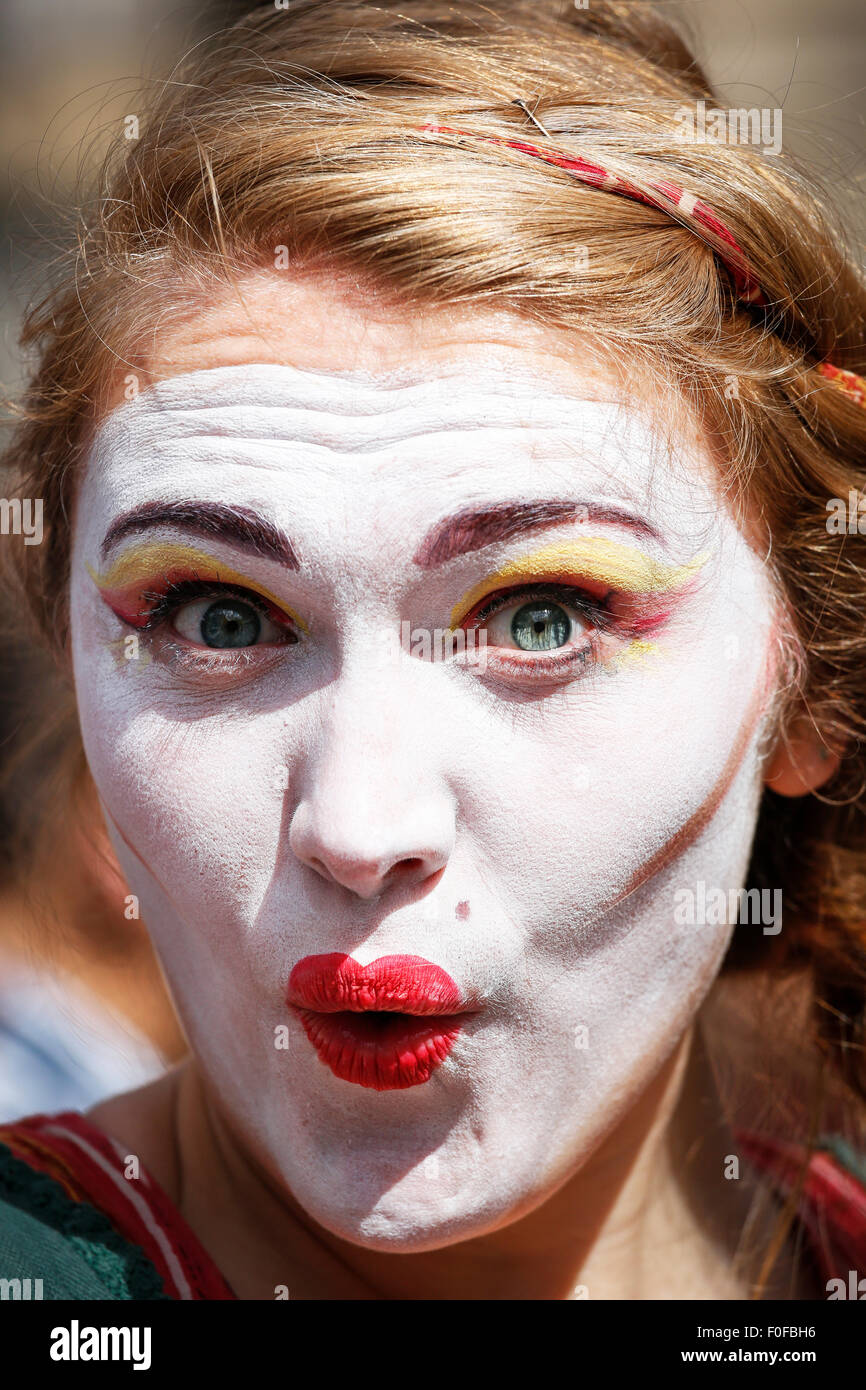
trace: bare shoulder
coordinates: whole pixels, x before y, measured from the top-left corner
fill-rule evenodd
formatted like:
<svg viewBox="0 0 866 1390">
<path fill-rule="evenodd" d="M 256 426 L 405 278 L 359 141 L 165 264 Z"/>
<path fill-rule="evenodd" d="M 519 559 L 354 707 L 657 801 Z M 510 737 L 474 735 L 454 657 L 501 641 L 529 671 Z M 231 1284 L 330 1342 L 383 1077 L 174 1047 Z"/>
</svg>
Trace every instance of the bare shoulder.
<svg viewBox="0 0 866 1390">
<path fill-rule="evenodd" d="M 182 1062 L 154 1081 L 136 1089 L 108 1098 L 85 1112 L 88 1121 L 124 1147 L 128 1153 L 136 1155 L 144 1168 L 164 1190 L 170 1199 L 177 1204 L 181 1184 L 178 1170 L 175 1117 L 178 1086 L 186 1063 Z"/>
</svg>

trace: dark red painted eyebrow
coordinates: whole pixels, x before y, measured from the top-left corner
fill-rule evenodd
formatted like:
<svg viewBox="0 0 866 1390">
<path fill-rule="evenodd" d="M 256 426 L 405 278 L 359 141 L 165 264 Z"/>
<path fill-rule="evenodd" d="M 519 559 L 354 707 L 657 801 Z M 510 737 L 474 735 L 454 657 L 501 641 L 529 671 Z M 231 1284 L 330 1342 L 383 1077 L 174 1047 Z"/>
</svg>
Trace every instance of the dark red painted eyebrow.
<svg viewBox="0 0 866 1390">
<path fill-rule="evenodd" d="M 464 509 L 437 523 L 424 539 L 414 555 L 414 562 L 424 569 L 434 568 L 462 555 L 518 535 L 581 519 L 610 522 L 626 526 L 658 541 L 664 541 L 659 531 L 644 519 L 620 507 L 581 502 L 571 499 L 547 499 L 536 501 L 508 502 L 485 507 Z"/>
<path fill-rule="evenodd" d="M 226 541 L 235 547 L 262 558 L 274 560 L 292 570 L 299 570 L 299 562 L 289 538 L 267 518 L 245 507 L 204 501 L 156 501 L 143 504 L 116 518 L 102 540 L 101 553 L 103 561 L 111 548 L 126 536 L 159 526 L 174 525 L 197 534 Z"/>
</svg>

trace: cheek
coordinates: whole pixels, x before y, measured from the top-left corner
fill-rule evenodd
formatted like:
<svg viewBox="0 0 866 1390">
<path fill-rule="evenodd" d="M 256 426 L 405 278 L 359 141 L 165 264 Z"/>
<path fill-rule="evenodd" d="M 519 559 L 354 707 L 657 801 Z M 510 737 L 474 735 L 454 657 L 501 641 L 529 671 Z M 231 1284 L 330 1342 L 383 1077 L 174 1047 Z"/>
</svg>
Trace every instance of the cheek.
<svg viewBox="0 0 866 1390">
<path fill-rule="evenodd" d="M 248 704 L 228 710 L 217 702 L 205 713 L 201 704 L 164 689 L 168 678 L 154 671 L 144 642 L 136 658 L 126 659 L 123 638 L 106 637 L 106 620 L 98 597 L 75 585 L 72 594 L 72 653 L 80 721 L 87 759 L 111 829 L 141 873 L 149 874 L 185 921 L 225 921 L 228 912 L 258 901 L 272 876 L 278 849 L 285 779 L 281 766 L 280 728 L 285 722 L 279 711 L 255 715 Z"/>
<path fill-rule="evenodd" d="M 499 749 L 494 772 L 479 785 L 466 778 L 461 789 L 467 815 L 512 914 L 527 923 L 541 950 L 567 956 L 587 933 L 621 901 L 627 902 L 643 882 L 668 883 L 670 869 L 736 886 L 753 829 L 760 787 L 758 748 L 762 714 L 769 696 L 766 675 L 767 644 L 756 642 L 740 663 L 728 663 L 670 650 L 641 669 L 592 676 L 544 708 L 530 705 L 486 736 L 489 750 Z"/>
<path fill-rule="evenodd" d="M 77 685 L 84 750 L 110 827 L 137 865 L 136 879 L 142 871 L 154 881 L 182 919 L 192 923 L 249 920 L 273 875 L 279 852 L 285 780 L 279 760 L 279 734 L 275 719 L 213 716 L 185 721 L 163 717 L 122 686 L 137 681 L 138 672 L 121 671 L 99 682 L 83 674 Z"/>
</svg>

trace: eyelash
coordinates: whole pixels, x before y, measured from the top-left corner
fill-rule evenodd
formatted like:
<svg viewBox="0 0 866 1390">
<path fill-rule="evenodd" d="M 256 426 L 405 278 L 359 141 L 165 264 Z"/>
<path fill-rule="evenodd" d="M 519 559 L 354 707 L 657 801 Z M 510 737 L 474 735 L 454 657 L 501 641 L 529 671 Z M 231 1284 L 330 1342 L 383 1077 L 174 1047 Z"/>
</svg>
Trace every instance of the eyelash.
<svg viewBox="0 0 866 1390">
<path fill-rule="evenodd" d="M 592 595 L 575 584 L 536 581 L 489 593 L 457 626 L 465 630 L 483 628 L 498 612 L 520 601 L 548 600 L 573 611 L 588 628 L 581 646 L 571 643 L 546 653 L 487 647 L 487 660 L 495 674 L 525 681 L 548 676 L 562 682 L 580 678 L 590 666 L 600 635 L 611 632 L 624 638 L 657 624 L 658 618 L 623 617 L 610 611 L 608 604 L 619 595 L 613 589 L 601 596 Z M 251 675 L 261 668 L 262 658 L 297 644 L 300 635 L 286 614 L 254 591 L 238 586 L 194 578 L 180 581 L 166 581 L 158 590 L 141 592 L 140 601 L 145 607 L 142 621 L 131 624 L 153 642 L 183 606 L 198 599 L 239 597 L 277 625 L 286 635 L 286 640 L 233 649 L 198 648 L 175 631 L 161 638 L 162 659 L 179 675 L 216 680 L 247 670 Z"/>
<path fill-rule="evenodd" d="M 516 586 L 487 595 L 461 623 L 461 628 L 479 630 L 502 610 L 521 601 L 527 602 L 549 600 L 564 608 L 573 610 L 589 628 L 582 646 L 570 644 L 547 653 L 487 648 L 487 659 L 490 664 L 492 650 L 496 652 L 493 661 L 498 673 L 515 675 L 525 678 L 533 674 L 569 676 L 575 666 L 579 667 L 572 678 L 579 676 L 592 651 L 593 641 L 598 635 L 618 628 L 621 624 L 609 610 L 607 604 L 614 591 L 609 591 L 603 596 L 593 596 L 578 586 L 564 583 L 535 582 Z"/>
<path fill-rule="evenodd" d="M 548 599 L 576 609 L 587 622 L 597 627 L 608 626 L 611 621 L 611 615 L 606 607 L 607 595 L 602 598 L 593 597 L 577 586 L 568 584 L 535 582 L 501 590 L 485 597 L 464 622 L 471 621 L 476 627 L 488 620 L 504 607 L 523 598 L 528 601 Z"/>
<path fill-rule="evenodd" d="M 212 598 L 215 602 L 231 596 L 239 598 L 289 633 L 294 633 L 294 628 L 285 614 L 255 592 L 238 586 L 224 585 L 211 580 L 190 579 L 179 581 L 168 581 L 158 591 L 144 592 L 140 596 L 143 603 L 147 605 L 147 618 L 137 629 L 144 632 L 152 632 L 171 620 L 182 607 L 198 599 Z"/>
</svg>

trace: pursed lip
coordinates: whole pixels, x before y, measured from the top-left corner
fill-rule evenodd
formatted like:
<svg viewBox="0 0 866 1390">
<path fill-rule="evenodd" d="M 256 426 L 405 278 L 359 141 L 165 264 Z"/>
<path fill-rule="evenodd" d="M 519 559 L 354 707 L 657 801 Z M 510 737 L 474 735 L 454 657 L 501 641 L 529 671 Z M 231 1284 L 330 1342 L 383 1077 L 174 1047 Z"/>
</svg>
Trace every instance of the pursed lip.
<svg viewBox="0 0 866 1390">
<path fill-rule="evenodd" d="M 457 985 L 444 970 L 421 957 L 405 955 L 383 956 L 364 966 L 342 952 L 303 957 L 291 971 L 286 998 L 288 1004 L 322 1013 L 375 1011 L 405 1013 L 419 1016 L 452 1015 L 470 1010 L 474 1006 L 462 997 Z"/>
<path fill-rule="evenodd" d="M 285 1001 L 297 1015 L 320 1060 L 338 1079 L 379 1091 L 404 1089 L 426 1082 L 448 1056 L 467 1017 L 479 1007 L 464 998 L 447 972 L 419 956 L 389 955 L 363 965 L 341 952 L 302 958 L 291 971 Z"/>
</svg>

